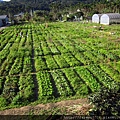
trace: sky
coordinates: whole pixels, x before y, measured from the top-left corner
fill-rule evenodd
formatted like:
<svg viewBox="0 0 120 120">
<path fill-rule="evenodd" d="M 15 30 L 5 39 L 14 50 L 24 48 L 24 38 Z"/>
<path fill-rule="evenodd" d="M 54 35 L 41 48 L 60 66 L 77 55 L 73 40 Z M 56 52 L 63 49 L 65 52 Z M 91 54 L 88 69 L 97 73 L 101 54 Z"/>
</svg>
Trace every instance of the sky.
<svg viewBox="0 0 120 120">
<path fill-rule="evenodd" d="M 10 0 L 1 0 L 4 1 L 12 1 Z"/>
</svg>

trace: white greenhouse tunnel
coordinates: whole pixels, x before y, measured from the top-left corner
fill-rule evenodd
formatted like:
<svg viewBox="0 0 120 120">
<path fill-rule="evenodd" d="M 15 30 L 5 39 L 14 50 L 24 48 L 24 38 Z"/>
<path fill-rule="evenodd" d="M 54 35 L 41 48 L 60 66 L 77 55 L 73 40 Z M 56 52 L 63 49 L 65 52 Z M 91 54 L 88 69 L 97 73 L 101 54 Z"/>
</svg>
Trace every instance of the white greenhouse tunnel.
<svg viewBox="0 0 120 120">
<path fill-rule="evenodd" d="M 102 14 L 94 14 L 92 17 L 92 22 L 95 23 L 100 23 L 100 16 L 101 18 Z"/>
<path fill-rule="evenodd" d="M 120 14 L 118 13 L 110 13 L 108 14 L 103 14 L 100 19 L 100 24 L 109 25 L 113 23 L 120 23 Z"/>
<path fill-rule="evenodd" d="M 104 14 L 94 14 L 92 17 L 92 22 L 95 23 L 99 23 L 105 25 L 109 25 L 113 23 L 120 23 L 120 14 L 118 13 L 108 13 Z"/>
</svg>

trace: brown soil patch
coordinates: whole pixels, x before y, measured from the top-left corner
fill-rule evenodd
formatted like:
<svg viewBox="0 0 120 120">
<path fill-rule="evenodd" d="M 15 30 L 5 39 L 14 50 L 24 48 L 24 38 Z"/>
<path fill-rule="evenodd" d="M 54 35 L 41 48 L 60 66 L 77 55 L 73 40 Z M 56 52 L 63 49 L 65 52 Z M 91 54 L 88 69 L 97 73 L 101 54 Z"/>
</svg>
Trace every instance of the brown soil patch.
<svg viewBox="0 0 120 120">
<path fill-rule="evenodd" d="M 89 111 L 88 110 L 92 108 L 92 107 L 88 101 L 87 98 L 83 98 L 83 99 L 72 100 L 68 100 L 55 103 L 39 104 L 35 106 L 26 106 L 19 108 L 15 108 L 2 111 L 0 111 L 0 115 L 31 115 L 29 114 L 36 115 L 40 115 L 44 114 L 48 115 L 53 114 L 57 114 L 57 112 L 60 116 L 60 114 L 73 115 L 73 114 L 76 115 L 87 115 L 85 114 Z"/>
</svg>

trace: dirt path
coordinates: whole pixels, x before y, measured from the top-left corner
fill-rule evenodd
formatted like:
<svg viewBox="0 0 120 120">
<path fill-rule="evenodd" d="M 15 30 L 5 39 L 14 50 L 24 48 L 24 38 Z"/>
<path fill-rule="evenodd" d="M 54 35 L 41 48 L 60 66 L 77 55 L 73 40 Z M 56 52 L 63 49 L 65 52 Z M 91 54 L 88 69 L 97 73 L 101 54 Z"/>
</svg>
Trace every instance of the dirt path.
<svg viewBox="0 0 120 120">
<path fill-rule="evenodd" d="M 0 27 L 0 31 L 6 28 L 7 27 Z"/>
<path fill-rule="evenodd" d="M 30 114 L 35 115 L 40 115 L 44 114 L 48 115 L 53 114 L 60 114 L 58 115 L 62 114 L 71 115 L 69 114 L 80 115 L 86 115 L 86 111 L 87 113 L 89 109 L 93 107 L 91 106 L 86 98 L 82 98 L 84 99 L 70 100 L 68 100 L 55 103 L 39 104 L 35 106 L 25 106 L 20 108 L 16 108 L 2 111 L 0 111 L 0 115 L 32 115 Z"/>
</svg>

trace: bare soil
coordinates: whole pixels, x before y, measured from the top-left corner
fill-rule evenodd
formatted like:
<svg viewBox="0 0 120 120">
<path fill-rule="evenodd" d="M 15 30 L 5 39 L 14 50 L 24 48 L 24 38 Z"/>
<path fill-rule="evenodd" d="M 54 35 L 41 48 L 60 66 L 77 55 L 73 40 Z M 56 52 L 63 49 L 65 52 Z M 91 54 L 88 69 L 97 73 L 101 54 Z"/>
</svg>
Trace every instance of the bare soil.
<svg viewBox="0 0 120 120">
<path fill-rule="evenodd" d="M 20 108 L 16 108 L 0 111 L 0 115 L 55 115 L 53 114 L 60 115 L 87 115 L 87 113 L 92 107 L 93 106 L 89 104 L 91 103 L 89 103 L 87 98 L 81 98 L 83 99 L 72 100 L 68 100 L 54 103 L 40 104 L 39 104 L 35 106 L 25 106 Z"/>
</svg>

